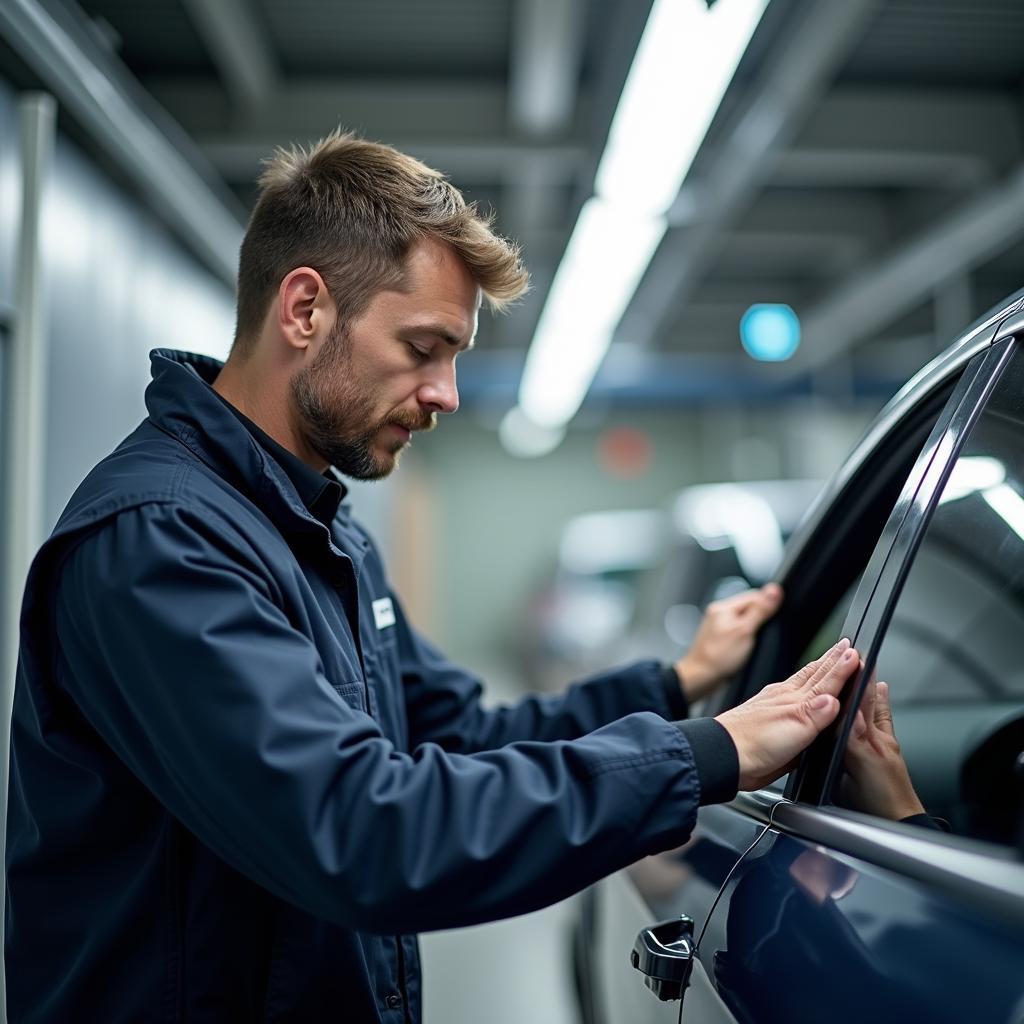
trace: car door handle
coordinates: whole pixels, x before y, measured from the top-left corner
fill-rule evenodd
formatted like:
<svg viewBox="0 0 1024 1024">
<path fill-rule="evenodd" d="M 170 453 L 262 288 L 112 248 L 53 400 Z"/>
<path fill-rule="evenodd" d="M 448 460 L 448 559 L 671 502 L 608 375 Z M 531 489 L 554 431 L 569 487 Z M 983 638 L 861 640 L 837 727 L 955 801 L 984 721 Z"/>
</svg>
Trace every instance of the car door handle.
<svg viewBox="0 0 1024 1024">
<path fill-rule="evenodd" d="M 665 1001 L 681 999 L 692 972 L 694 952 L 693 939 L 693 920 L 685 915 L 680 917 L 663 921 L 644 929 L 638 934 L 631 953 L 631 965 L 645 976 L 645 983 L 659 999 Z"/>
</svg>

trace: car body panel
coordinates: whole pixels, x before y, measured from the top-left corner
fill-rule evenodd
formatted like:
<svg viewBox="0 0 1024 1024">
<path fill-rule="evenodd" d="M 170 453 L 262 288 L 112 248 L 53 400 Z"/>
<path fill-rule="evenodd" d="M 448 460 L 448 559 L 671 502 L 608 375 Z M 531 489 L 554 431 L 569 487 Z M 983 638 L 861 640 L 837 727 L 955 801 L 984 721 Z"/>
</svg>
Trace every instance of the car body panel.
<svg viewBox="0 0 1024 1024">
<path fill-rule="evenodd" d="M 685 914 L 693 918 L 699 930 L 713 908 L 715 920 L 728 913 L 728 888 L 715 907 L 716 898 L 742 856 L 764 832 L 764 825 L 726 806 L 705 807 L 691 840 L 682 848 L 645 859 L 598 884 L 596 895 L 600 906 L 592 938 L 595 951 L 595 981 L 602 1022 L 628 1021 L 635 1024 L 675 1021 L 679 1004 L 659 1002 L 643 985 L 641 976 L 629 965 L 628 953 L 634 937 L 656 919 L 667 919 Z M 733 1020 L 700 964 L 695 966 L 687 996 L 687 1011 L 708 1024 Z"/>
<path fill-rule="evenodd" d="M 701 808 L 695 842 L 673 855 L 679 886 L 652 894 L 649 868 L 624 872 L 601 884 L 619 888 L 617 921 L 606 921 L 601 940 L 607 956 L 621 957 L 616 976 L 626 985 L 628 950 L 638 930 L 661 919 L 685 912 L 704 930 L 683 1020 L 798 1021 L 981 1020 L 1019 1023 L 1024 1017 L 1024 866 L 1018 852 L 921 827 L 891 823 L 820 803 L 840 762 L 845 733 L 828 736 L 817 778 L 796 804 L 775 790 L 739 795 L 729 806 Z M 916 375 L 879 415 L 790 539 L 778 579 L 791 591 L 814 564 L 817 538 L 831 531 L 837 515 L 891 457 L 891 438 L 910 437 L 913 423 L 918 447 L 903 463 L 900 494 L 868 550 L 841 631 L 855 639 L 862 654 L 883 636 L 892 604 L 958 452 L 1017 343 L 1004 340 L 1024 330 L 1023 289 L 978 320 L 950 348 Z M 633 970 L 634 1002 L 599 1022 L 674 1020 L 678 1005 L 658 1003 Z M 1000 726 L 999 714 L 962 715 L 967 734 Z M 772 623 L 763 632 L 751 664 L 772 664 Z M 729 695 L 734 701 L 749 695 L 750 678 L 740 679 Z M 786 795 L 797 793 L 795 776 Z"/>
<path fill-rule="evenodd" d="M 847 854 L 837 840 L 835 846 L 772 829 L 744 861 L 724 928 L 708 930 L 700 957 L 737 1020 L 784 1024 L 824 1019 L 839 1024 L 927 1021 L 931 1024 L 972 1020 L 1018 1024 L 1022 1010 L 1020 921 L 978 913 L 976 905 L 936 886 Z"/>
</svg>

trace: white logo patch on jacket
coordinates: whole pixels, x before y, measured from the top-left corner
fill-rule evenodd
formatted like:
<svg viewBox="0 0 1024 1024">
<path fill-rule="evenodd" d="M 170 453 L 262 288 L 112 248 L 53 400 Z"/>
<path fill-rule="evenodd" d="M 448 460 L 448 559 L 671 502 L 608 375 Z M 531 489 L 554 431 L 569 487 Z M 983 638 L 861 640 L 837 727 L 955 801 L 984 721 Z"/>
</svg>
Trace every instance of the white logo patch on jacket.
<svg viewBox="0 0 1024 1024">
<path fill-rule="evenodd" d="M 392 601 L 390 597 L 385 597 L 372 602 L 372 607 L 376 626 L 379 631 L 395 624 L 396 620 Z"/>
</svg>

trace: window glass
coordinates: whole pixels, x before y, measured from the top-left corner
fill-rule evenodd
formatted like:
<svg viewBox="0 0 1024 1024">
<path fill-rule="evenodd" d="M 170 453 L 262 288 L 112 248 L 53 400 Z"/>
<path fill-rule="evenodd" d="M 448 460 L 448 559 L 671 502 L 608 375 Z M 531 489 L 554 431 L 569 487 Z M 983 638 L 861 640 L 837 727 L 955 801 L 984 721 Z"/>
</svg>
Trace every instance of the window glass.
<svg viewBox="0 0 1024 1024">
<path fill-rule="evenodd" d="M 863 575 L 862 571 L 831 610 L 798 660 L 801 666 L 819 658 L 829 650 L 841 636 L 841 632 Z"/>
<path fill-rule="evenodd" d="M 1016 845 L 1024 803 L 1024 419 L 1024 362 L 1018 354 L 1007 368 L 953 468 L 898 599 L 844 759 L 844 771 L 836 802 L 890 818 L 904 818 L 917 811 L 915 795 L 931 819 L 917 819 L 924 827 L 945 826 L 962 835 Z M 897 739 L 909 776 L 905 778 L 892 736 Z"/>
</svg>

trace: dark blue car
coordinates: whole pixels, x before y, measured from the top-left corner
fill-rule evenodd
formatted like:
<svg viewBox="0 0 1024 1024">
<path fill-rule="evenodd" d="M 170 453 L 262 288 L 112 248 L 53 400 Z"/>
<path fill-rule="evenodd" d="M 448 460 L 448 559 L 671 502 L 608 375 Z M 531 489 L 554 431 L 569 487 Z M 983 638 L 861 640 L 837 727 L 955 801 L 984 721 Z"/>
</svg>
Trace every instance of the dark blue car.
<svg viewBox="0 0 1024 1024">
<path fill-rule="evenodd" d="M 783 678 L 845 634 L 865 657 L 864 670 L 844 695 L 841 716 L 788 777 L 770 789 L 702 809 L 695 837 L 683 849 L 638 864 L 587 892 L 575 950 L 584 1016 L 595 1024 L 677 1020 L 679 1003 L 659 1001 L 629 961 L 636 934 L 657 921 L 689 915 L 700 942 L 683 1008 L 683 1021 L 764 1023 L 1024 1022 L 1024 290 L 980 320 L 893 398 L 826 489 L 790 542 L 779 576 L 788 599 L 721 707 L 747 698 L 766 682 Z M 857 707 L 874 692 L 876 679 L 889 683 L 895 731 L 916 792 L 930 817 L 910 824 L 857 810 L 844 765 Z"/>
</svg>

